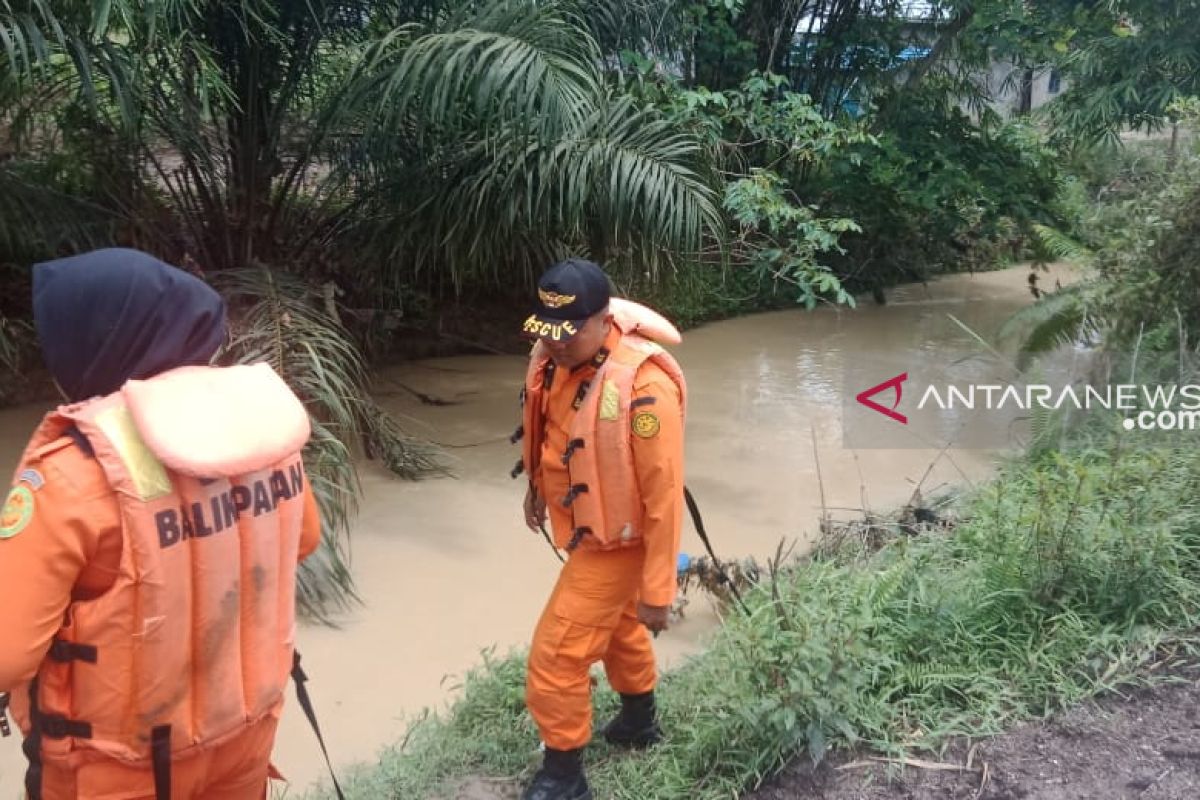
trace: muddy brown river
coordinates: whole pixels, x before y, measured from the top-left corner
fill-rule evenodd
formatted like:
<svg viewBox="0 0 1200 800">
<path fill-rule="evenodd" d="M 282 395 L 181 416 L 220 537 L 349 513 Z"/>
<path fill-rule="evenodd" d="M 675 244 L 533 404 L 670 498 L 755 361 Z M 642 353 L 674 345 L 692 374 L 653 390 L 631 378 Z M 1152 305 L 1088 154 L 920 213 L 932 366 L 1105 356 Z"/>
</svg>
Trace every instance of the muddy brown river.
<svg viewBox="0 0 1200 800">
<path fill-rule="evenodd" d="M 407 722 L 427 707 L 439 709 L 456 696 L 460 677 L 489 648 L 501 653 L 526 644 L 559 566 L 543 540 L 525 529 L 521 509 L 523 484 L 507 476 L 518 454 L 506 441 L 518 418 L 515 401 L 523 371 L 522 358 L 501 356 L 465 356 L 416 362 L 382 372 L 377 387 L 385 404 L 412 432 L 448 446 L 457 477 L 412 483 L 395 480 L 370 463 L 363 468 L 364 497 L 353 535 L 353 567 L 364 606 L 346 616 L 340 629 L 303 625 L 297 635 L 323 730 L 336 765 L 371 760 L 381 748 L 402 738 Z M 687 482 L 697 497 L 714 544 L 721 557 L 771 557 L 782 539 L 809 543 L 821 514 L 818 462 L 828 508 L 855 509 L 864 505 L 884 509 L 906 502 L 920 480 L 926 490 L 978 480 L 990 471 L 993 452 L 953 450 L 939 460 L 937 449 L 847 451 L 842 444 L 841 413 L 844 365 L 857 357 L 903 362 L 906 355 L 971 346 L 971 339 L 947 314 L 989 337 L 1011 313 L 1031 302 L 1023 267 L 895 288 L 884 307 L 868 301 L 859 309 L 784 310 L 710 324 L 684 334 L 684 344 L 674 349 L 690 384 L 686 449 Z M 293 784 L 292 796 L 324 774 L 319 749 L 290 694 L 274 761 Z M 705 597 L 693 594 L 685 619 L 655 641 L 661 664 L 668 667 L 701 650 L 717 616 Z M 43 410 L 27 407 L 0 412 L 0 461 L 13 465 Z M 23 762 L 16 737 L 0 740 L 0 800 L 19 797 Z M 421 405 L 401 384 L 455 404 Z M 703 548 L 688 523 L 682 549 L 699 555 Z"/>
</svg>

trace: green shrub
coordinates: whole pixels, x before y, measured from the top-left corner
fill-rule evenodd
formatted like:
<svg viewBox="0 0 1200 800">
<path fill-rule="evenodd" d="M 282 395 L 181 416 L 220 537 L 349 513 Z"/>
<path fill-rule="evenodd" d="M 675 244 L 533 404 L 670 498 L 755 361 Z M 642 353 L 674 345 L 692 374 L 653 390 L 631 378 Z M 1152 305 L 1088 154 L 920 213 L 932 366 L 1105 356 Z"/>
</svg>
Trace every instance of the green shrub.
<svg viewBox="0 0 1200 800">
<path fill-rule="evenodd" d="M 887 285 L 966 268 L 984 270 L 1025 253 L 1033 224 L 1060 226 L 1068 223 L 1057 204 L 1063 186 L 1056 154 L 1045 145 L 1038 130 L 1017 121 L 991 129 L 975 124 L 963 111 L 937 94 L 903 93 L 884 99 L 872 122 L 873 141 L 856 145 L 830 158 L 827 170 L 816 175 L 819 202 L 828 214 L 851 217 L 862 227 L 863 235 L 845 237 L 846 257 L 837 261 L 839 271 L 855 289 Z"/>
<path fill-rule="evenodd" d="M 1051 711 L 1132 678 L 1168 645 L 1187 648 L 1200 615 L 1200 454 L 1191 446 L 1139 448 L 1111 435 L 1068 454 L 1049 452 L 1010 463 L 989 483 L 959 501 L 957 527 L 896 537 L 874 553 L 846 544 L 786 568 L 748 596 L 749 616 L 731 615 L 704 653 L 665 676 L 660 691 L 667 741 L 643 754 L 626 754 L 595 742 L 589 749 L 590 776 L 598 797 L 644 800 L 725 799 L 757 783 L 798 752 L 819 760 L 831 747 L 857 743 L 886 752 L 936 748 L 950 736 L 991 734 L 1018 719 Z M 462 697 L 445 718 L 429 717 L 413 727 L 406 747 L 384 753 L 377 765 L 361 770 L 351 783 L 353 796 L 376 798 L 436 797 L 453 781 L 473 774 L 519 779 L 537 765 L 536 735 L 522 706 L 523 656 L 516 654 L 468 674 Z M 601 692 L 598 715 L 612 711 L 615 696 Z"/>
</svg>

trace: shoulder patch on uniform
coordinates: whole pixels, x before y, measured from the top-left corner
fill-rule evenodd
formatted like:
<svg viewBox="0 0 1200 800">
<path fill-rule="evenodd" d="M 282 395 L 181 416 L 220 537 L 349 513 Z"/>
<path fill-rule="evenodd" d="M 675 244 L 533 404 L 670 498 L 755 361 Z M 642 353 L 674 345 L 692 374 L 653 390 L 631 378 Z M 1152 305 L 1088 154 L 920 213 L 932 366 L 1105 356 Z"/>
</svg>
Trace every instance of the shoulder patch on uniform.
<svg viewBox="0 0 1200 800">
<path fill-rule="evenodd" d="M 635 434 L 642 438 L 650 438 L 658 434 L 660 427 L 660 422 L 658 417 L 654 414 L 650 412 L 640 412 L 633 417 L 632 422 L 632 429 Z"/>
<path fill-rule="evenodd" d="M 27 483 L 35 492 L 45 485 L 45 480 L 41 472 L 33 468 L 27 468 L 22 470 L 18 478 L 18 483 Z"/>
<path fill-rule="evenodd" d="M 35 501 L 32 491 L 27 486 L 16 486 L 11 489 L 3 506 L 0 510 L 0 539 L 7 539 L 15 536 L 25 529 L 33 516 Z"/>
</svg>

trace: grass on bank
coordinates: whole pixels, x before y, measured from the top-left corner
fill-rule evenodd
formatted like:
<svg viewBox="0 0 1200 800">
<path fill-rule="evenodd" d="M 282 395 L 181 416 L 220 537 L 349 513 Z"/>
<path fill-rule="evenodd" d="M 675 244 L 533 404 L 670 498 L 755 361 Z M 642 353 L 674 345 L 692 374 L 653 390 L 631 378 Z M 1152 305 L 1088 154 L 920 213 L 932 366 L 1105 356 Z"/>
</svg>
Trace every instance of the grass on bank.
<svg viewBox="0 0 1200 800">
<path fill-rule="evenodd" d="M 1023 717 L 1044 714 L 1137 676 L 1167 652 L 1190 653 L 1200 608 L 1200 453 L 1184 436 L 1151 449 L 1136 433 L 1119 433 L 1069 451 L 1040 453 L 1006 464 L 994 480 L 959 501 L 957 527 L 895 538 L 873 553 L 849 544 L 790 567 L 749 595 L 750 617 L 731 614 L 706 652 L 665 677 L 660 695 L 668 741 L 644 754 L 622 754 L 595 742 L 586 754 L 596 798 L 630 800 L 729 798 L 754 785 L 798 752 L 821 758 L 830 748 L 855 743 L 885 752 L 935 748 L 950 735 L 994 733 Z M 467 676 L 463 696 L 445 717 L 430 717 L 413 726 L 405 743 L 350 777 L 350 797 L 411 799 L 455 796 L 447 787 L 468 776 L 489 776 L 519 784 L 537 764 L 537 736 L 524 709 L 522 654 L 488 660 Z M 613 712 L 616 698 L 607 688 L 597 691 L 598 718 Z"/>
</svg>

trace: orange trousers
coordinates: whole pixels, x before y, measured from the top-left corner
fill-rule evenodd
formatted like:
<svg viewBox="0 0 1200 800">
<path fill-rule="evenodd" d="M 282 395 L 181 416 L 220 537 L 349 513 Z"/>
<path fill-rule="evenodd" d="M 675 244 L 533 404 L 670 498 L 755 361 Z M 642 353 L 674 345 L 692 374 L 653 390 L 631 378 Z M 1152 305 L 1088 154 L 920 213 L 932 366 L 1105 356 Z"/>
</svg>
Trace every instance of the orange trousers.
<svg viewBox="0 0 1200 800">
<path fill-rule="evenodd" d="M 278 721 L 274 716 L 268 716 L 234 739 L 206 752 L 172 763 L 171 800 L 263 800 L 266 796 L 270 757 Z M 84 765 L 76 769 L 43 763 L 42 800 L 155 800 L 153 773 L 147 769 L 130 767 L 114 761 L 104 761 Z"/>
<path fill-rule="evenodd" d="M 611 687 L 619 693 L 638 694 L 652 691 L 657 681 L 656 664 L 648 630 L 637 621 L 636 607 L 645 553 L 641 546 L 608 552 L 575 551 L 566 563 L 534 633 L 527 669 L 526 703 L 547 747 L 564 751 L 585 746 L 592 736 L 592 719 L 590 666 L 602 660 Z"/>
</svg>

